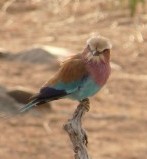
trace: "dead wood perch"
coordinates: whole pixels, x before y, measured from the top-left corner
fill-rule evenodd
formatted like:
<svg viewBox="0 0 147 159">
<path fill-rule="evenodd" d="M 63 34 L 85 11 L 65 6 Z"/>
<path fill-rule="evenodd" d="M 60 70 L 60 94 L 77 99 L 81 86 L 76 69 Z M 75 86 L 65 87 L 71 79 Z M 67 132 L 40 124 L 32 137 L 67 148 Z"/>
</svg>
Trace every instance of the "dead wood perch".
<svg viewBox="0 0 147 159">
<path fill-rule="evenodd" d="M 75 159 L 89 159 L 89 158 L 86 146 L 87 146 L 88 142 L 88 138 L 85 131 L 82 127 L 82 118 L 85 112 L 89 111 L 89 99 L 84 99 L 84 100 L 80 102 L 80 103 L 77 107 L 74 113 L 72 118 L 68 120 L 68 121 L 64 126 L 65 131 L 67 132 L 73 145 L 73 147 L 75 154 Z"/>
</svg>

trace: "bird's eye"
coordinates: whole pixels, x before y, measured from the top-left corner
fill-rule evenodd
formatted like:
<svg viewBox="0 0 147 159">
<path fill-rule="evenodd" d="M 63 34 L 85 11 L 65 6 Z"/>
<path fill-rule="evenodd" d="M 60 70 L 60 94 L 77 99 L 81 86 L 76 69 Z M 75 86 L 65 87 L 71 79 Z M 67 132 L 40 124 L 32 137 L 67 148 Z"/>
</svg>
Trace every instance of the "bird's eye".
<svg viewBox="0 0 147 159">
<path fill-rule="evenodd" d="M 110 50 L 108 49 L 104 49 L 103 52 L 104 53 L 108 52 Z"/>
</svg>

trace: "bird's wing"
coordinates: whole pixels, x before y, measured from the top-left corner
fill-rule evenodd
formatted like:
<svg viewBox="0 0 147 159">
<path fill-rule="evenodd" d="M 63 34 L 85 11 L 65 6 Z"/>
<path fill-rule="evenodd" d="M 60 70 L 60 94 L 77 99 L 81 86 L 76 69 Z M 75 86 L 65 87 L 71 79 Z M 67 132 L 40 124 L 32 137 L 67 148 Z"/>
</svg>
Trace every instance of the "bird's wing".
<svg viewBox="0 0 147 159">
<path fill-rule="evenodd" d="M 44 86 L 54 86 L 58 83 L 61 82 L 66 84 L 71 83 L 75 81 L 81 80 L 82 78 L 88 74 L 87 69 L 84 62 L 83 61 L 79 55 L 75 56 L 74 56 L 66 60 L 62 63 L 61 67 L 58 72 L 54 75 L 54 77 L 49 80 Z"/>
<path fill-rule="evenodd" d="M 79 87 L 82 83 L 84 79 L 84 78 L 88 76 L 88 72 L 84 62 L 83 61 L 80 55 L 76 55 L 66 60 L 62 63 L 61 67 L 57 73 L 51 78 L 49 78 L 51 79 L 44 84 L 42 88 L 53 88 L 59 90 L 63 90 L 67 92 L 65 93 L 70 93 L 72 92 Z"/>
<path fill-rule="evenodd" d="M 44 103 L 62 98 L 72 93 L 77 90 L 78 90 L 78 88 L 82 86 L 84 80 L 88 75 L 88 73 L 85 64 L 82 59 L 80 55 L 76 55 L 72 57 L 63 62 L 60 69 L 59 70 L 49 81 L 45 83 L 38 93 L 31 98 L 31 102 L 26 105 L 19 110 L 19 112 L 23 112 L 31 108 L 36 105 L 39 105 Z"/>
</svg>

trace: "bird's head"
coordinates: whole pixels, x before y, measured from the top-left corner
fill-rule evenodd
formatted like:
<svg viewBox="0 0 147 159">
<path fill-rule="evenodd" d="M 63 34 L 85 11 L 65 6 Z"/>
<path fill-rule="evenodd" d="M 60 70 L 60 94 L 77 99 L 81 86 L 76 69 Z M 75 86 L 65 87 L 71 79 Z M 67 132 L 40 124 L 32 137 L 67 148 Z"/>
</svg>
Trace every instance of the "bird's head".
<svg viewBox="0 0 147 159">
<path fill-rule="evenodd" d="M 104 37 L 100 36 L 94 36 L 87 40 L 87 43 L 86 48 L 85 48 L 83 53 L 85 57 L 86 57 L 88 61 L 90 60 L 97 61 L 97 62 L 101 60 L 105 61 L 108 60 L 109 60 L 110 56 L 110 51 L 112 47 L 112 46 L 108 39 Z"/>
</svg>

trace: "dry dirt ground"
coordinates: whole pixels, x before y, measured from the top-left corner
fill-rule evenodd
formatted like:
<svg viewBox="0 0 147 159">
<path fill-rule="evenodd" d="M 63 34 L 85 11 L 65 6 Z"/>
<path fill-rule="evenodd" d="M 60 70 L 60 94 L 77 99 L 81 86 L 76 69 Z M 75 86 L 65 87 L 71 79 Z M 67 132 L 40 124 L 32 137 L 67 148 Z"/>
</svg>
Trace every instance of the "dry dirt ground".
<svg viewBox="0 0 147 159">
<path fill-rule="evenodd" d="M 147 48 L 147 14 L 139 12 L 134 18 L 130 18 L 128 11 L 125 7 L 122 9 L 117 5 L 98 0 L 72 1 L 57 1 L 45 0 L 47 1 L 29 2 L 20 2 L 16 1 L 11 4 L 1 4 L 0 17 L 0 47 L 9 51 L 15 53 L 38 44 L 58 46 L 67 48 L 79 52 L 83 49 L 86 40 L 92 32 L 97 32 L 107 37 L 111 40 L 113 45 L 112 54 L 112 61 L 116 63 L 119 67 L 114 67 L 110 78 L 105 88 L 94 97 L 91 98 L 91 108 L 84 118 L 84 126 L 88 133 L 89 139 L 88 151 L 92 159 L 147 159 L 147 112 L 146 108 L 147 98 L 147 56 L 146 52 Z M 25 115 L 17 117 L 5 122 L 0 120 L 0 158 L 7 159 L 64 159 L 73 158 L 73 154 L 72 147 L 67 135 L 62 128 L 63 125 L 71 115 L 78 102 L 67 100 L 52 102 L 52 111 L 41 114 L 35 114 L 31 111 Z M 10 87 L 21 86 L 32 89 L 36 91 L 55 71 L 46 69 L 46 65 L 36 64 L 28 64 L 21 62 L 17 62 L 0 59 L 0 86 Z"/>
</svg>

